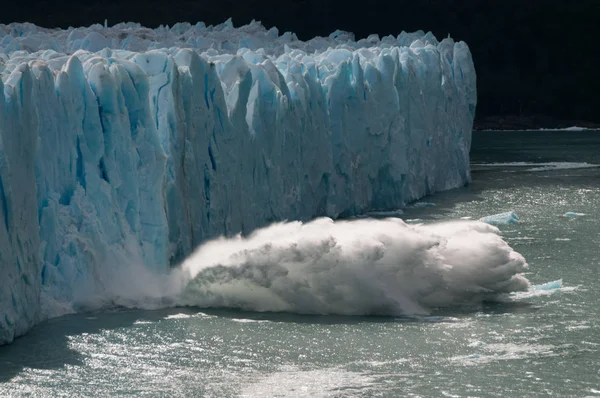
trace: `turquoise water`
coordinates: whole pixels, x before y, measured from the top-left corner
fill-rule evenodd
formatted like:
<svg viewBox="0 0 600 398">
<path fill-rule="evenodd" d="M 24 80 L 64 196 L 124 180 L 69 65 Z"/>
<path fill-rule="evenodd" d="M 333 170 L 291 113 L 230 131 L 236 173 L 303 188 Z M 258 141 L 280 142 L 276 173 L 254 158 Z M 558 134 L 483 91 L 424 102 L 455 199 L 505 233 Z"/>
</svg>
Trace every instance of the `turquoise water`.
<svg viewBox="0 0 600 398">
<path fill-rule="evenodd" d="M 153 311 L 116 310 L 67 316 L 45 322 L 11 345 L 0 348 L 0 396 L 103 396 L 126 395 L 167 396 L 434 396 L 600 396 L 600 314 L 600 217 L 600 167 L 600 132 L 479 132 L 474 135 L 472 155 L 472 185 L 422 199 L 434 206 L 409 206 L 402 217 L 408 222 L 428 222 L 466 217 L 476 218 L 512 210 L 519 215 L 519 224 L 499 226 L 505 239 L 531 264 L 527 276 L 534 285 L 562 279 L 563 288 L 522 294 L 507 303 L 489 303 L 475 310 L 447 310 L 424 317 L 365 317 L 309 316 L 185 308 Z"/>
</svg>

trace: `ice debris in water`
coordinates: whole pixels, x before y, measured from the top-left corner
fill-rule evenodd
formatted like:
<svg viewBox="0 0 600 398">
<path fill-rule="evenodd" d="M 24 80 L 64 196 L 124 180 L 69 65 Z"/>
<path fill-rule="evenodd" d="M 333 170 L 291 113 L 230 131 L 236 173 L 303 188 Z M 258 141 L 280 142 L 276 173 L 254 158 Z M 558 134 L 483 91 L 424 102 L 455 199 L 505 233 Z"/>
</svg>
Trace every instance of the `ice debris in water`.
<svg viewBox="0 0 600 398">
<path fill-rule="evenodd" d="M 551 290 L 555 290 L 561 288 L 563 283 L 562 278 L 558 280 L 549 282 L 542 284 L 532 286 L 534 290 L 546 290 L 544 291 Z"/>
<path fill-rule="evenodd" d="M 563 215 L 566 217 L 570 217 L 572 218 L 580 216 L 584 216 L 587 214 L 583 213 L 571 212 L 567 212 Z"/>
<path fill-rule="evenodd" d="M 301 41 L 292 33 L 281 34 L 256 22 L 237 28 L 229 21 L 217 26 L 183 23 L 151 30 L 134 23 L 66 29 L 45 29 L 25 22 L 0 26 L 0 344 L 10 341 L 43 318 L 99 305 L 166 288 L 148 275 L 166 273 L 204 241 L 223 234 L 246 233 L 276 220 L 359 215 L 374 209 L 396 209 L 427 194 L 463 185 L 470 180 L 469 153 L 476 100 L 476 76 L 468 45 L 448 38 L 439 42 L 431 33 L 419 32 L 355 41 L 351 33 L 338 31 L 329 37 Z"/>
<path fill-rule="evenodd" d="M 507 212 L 486 216 L 479 219 L 479 220 L 491 225 L 505 225 L 518 223 L 519 218 L 514 211 Z"/>
</svg>

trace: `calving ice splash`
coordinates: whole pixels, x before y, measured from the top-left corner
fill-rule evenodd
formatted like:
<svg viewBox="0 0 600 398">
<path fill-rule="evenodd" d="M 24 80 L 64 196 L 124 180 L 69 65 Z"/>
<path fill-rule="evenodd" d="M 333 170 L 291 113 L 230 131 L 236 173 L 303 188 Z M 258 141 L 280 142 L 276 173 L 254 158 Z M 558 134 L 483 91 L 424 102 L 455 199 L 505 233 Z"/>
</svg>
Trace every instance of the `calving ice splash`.
<svg viewBox="0 0 600 398">
<path fill-rule="evenodd" d="M 313 314 L 382 315 L 426 314 L 436 308 L 460 305 L 472 305 L 496 298 L 500 295 L 530 289 L 530 284 L 521 274 L 527 267 L 526 260 L 501 239 L 497 228 L 479 221 L 459 221 L 422 225 L 408 225 L 399 219 L 339 221 L 323 218 L 307 223 L 295 222 L 275 224 L 256 231 L 248 237 L 221 238 L 204 244 L 182 264 L 180 276 L 186 281 L 182 295 L 178 299 L 178 304 L 206 307 L 223 307 L 259 311 L 283 311 Z"/>
<path fill-rule="evenodd" d="M 327 37 L 301 42 L 293 34 L 264 29 L 258 22 L 235 29 L 229 21 L 219 26 L 178 24 L 170 28 L 147 29 L 133 23 L 62 30 L 40 28 L 30 24 L 0 25 L 0 263 L 0 344 L 11 340 L 40 320 L 79 308 L 82 304 L 112 302 L 135 280 L 157 288 L 140 288 L 140 292 L 161 289 L 154 275 L 169 276 L 170 268 L 182 262 L 199 244 L 217 236 L 247 233 L 278 220 L 307 220 L 320 216 L 338 217 L 395 209 L 432 192 L 464 185 L 470 180 L 469 151 L 476 100 L 475 71 L 467 44 L 419 32 L 355 41 L 352 34 L 338 31 Z"/>
<path fill-rule="evenodd" d="M 504 300 L 509 293 L 556 289 L 555 284 L 532 286 L 522 274 L 528 267 L 525 259 L 502 239 L 497 228 L 479 221 L 454 221 L 423 225 L 410 225 L 397 218 L 335 221 L 329 218 L 321 218 L 308 222 L 282 222 L 258 229 L 248 236 L 220 237 L 204 243 L 178 267 L 163 275 L 151 274 L 147 269 L 126 267 L 116 274 L 111 294 L 100 297 L 88 297 L 89 301 L 77 303 L 85 309 L 108 305 L 150 309 L 177 306 L 191 306 L 203 308 L 231 308 L 255 311 L 288 312 L 307 314 L 380 315 L 428 314 L 439 308 L 454 306 L 477 306 L 484 301 Z"/>
</svg>

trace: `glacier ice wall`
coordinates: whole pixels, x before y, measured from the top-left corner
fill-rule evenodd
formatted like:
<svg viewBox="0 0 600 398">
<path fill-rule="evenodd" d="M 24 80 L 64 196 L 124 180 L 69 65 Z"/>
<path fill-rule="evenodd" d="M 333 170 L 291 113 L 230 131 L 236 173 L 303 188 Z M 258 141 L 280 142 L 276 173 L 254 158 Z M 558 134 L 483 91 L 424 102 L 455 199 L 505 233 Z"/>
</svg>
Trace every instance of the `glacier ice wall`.
<svg viewBox="0 0 600 398">
<path fill-rule="evenodd" d="M 201 242 L 218 235 L 247 232 L 274 220 L 348 216 L 371 210 L 392 209 L 430 193 L 462 185 L 470 179 L 468 155 L 476 100 L 475 73 L 468 45 L 421 32 L 355 41 L 351 33 L 336 31 L 330 37 L 301 42 L 291 33 L 280 34 L 275 28 L 267 30 L 257 22 L 235 29 L 229 21 L 219 26 L 181 24 L 151 30 L 132 23 L 63 30 L 45 29 L 29 24 L 0 25 L 0 210 L 0 344 L 10 341 L 40 319 L 73 310 L 90 303 L 108 302 L 123 291 L 137 268 L 159 273 L 178 263 Z"/>
</svg>

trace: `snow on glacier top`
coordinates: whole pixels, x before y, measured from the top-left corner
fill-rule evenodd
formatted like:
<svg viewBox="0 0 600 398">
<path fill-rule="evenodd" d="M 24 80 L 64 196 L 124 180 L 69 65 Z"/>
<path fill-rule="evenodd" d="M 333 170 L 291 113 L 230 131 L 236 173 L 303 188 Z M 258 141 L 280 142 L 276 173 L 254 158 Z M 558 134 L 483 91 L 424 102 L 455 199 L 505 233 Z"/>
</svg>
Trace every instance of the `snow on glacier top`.
<svg viewBox="0 0 600 398">
<path fill-rule="evenodd" d="M 395 48 L 401 57 L 425 51 L 433 51 L 445 49 L 444 54 L 452 63 L 454 41 L 448 37 L 440 43 L 431 32 L 416 31 L 412 33 L 402 32 L 396 37 L 390 35 L 382 38 L 374 34 L 356 42 L 353 33 L 337 30 L 326 37 L 316 37 L 306 41 L 300 41 L 294 33 L 286 32 L 281 35 L 276 27 L 267 29 L 258 21 L 235 28 L 230 20 L 215 26 L 206 26 L 202 21 L 194 25 L 186 22 L 154 29 L 144 27 L 139 24 L 130 22 L 117 24 L 111 27 L 98 24 L 87 27 L 60 29 L 42 28 L 30 23 L 0 24 L 0 73 L 4 82 L 16 66 L 24 62 L 43 60 L 53 71 L 60 71 L 72 54 L 76 56 L 83 62 L 93 58 L 96 53 L 104 58 L 132 59 L 136 54 L 156 50 L 175 56 L 181 49 L 193 49 L 204 59 L 222 66 L 238 55 L 247 63 L 257 65 L 269 58 L 284 76 L 289 69 L 291 73 L 307 71 L 317 74 L 322 81 L 335 72 L 340 64 L 357 57 L 362 67 L 369 63 L 376 63 L 381 55 L 391 55 Z M 469 48 L 462 41 L 458 47 Z"/>
<path fill-rule="evenodd" d="M 472 57 L 465 42 L 455 43 L 450 37 L 439 42 L 431 32 L 418 31 L 411 33 L 403 31 L 396 37 L 390 35 L 382 38 L 375 34 L 355 42 L 354 33 L 337 30 L 326 37 L 316 37 L 306 41 L 300 41 L 294 33 L 288 32 L 281 35 L 276 27 L 267 29 L 257 20 L 236 28 L 230 19 L 216 26 L 206 26 L 202 21 L 194 25 L 187 22 L 151 29 L 132 22 L 119 23 L 111 27 L 99 24 L 86 27 L 49 29 L 26 23 L 0 24 L 0 77 L 6 85 L 12 73 L 24 62 L 47 66 L 56 77 L 66 66 L 74 55 L 83 64 L 86 75 L 91 67 L 99 62 L 108 65 L 118 60 L 138 62 L 142 58 L 155 73 L 161 73 L 165 65 L 165 56 L 177 58 L 186 51 L 193 50 L 205 61 L 214 65 L 226 95 L 239 83 L 241 76 L 249 70 L 260 80 L 270 81 L 280 90 L 287 91 L 284 86 L 298 84 L 290 82 L 307 73 L 322 84 L 325 91 L 329 89 L 344 64 L 349 64 L 351 80 L 364 80 L 369 84 L 377 84 L 379 74 L 374 70 L 393 75 L 395 67 L 389 63 L 413 64 L 414 71 L 427 81 L 428 67 L 440 67 L 440 57 L 444 59 L 444 65 L 453 65 L 455 56 L 461 59 L 456 62 L 459 66 Z M 358 66 L 366 73 L 363 77 L 358 71 Z M 444 76 L 437 84 L 444 87 Z M 291 96 L 295 96 L 295 89 L 290 86 Z M 231 112 L 231 101 L 226 102 Z M 472 74 L 468 66 L 466 74 Z"/>
<path fill-rule="evenodd" d="M 96 24 L 89 27 L 58 29 L 42 28 L 30 23 L 22 23 L 0 24 L 0 53 L 11 53 L 17 51 L 35 52 L 49 50 L 65 54 L 72 54 L 79 50 L 96 52 L 106 48 L 139 52 L 163 48 L 192 48 L 202 51 L 206 51 L 208 55 L 235 54 L 241 49 L 256 50 L 265 55 L 278 56 L 298 50 L 307 54 L 319 54 L 335 48 L 353 50 L 368 48 L 413 47 L 422 47 L 428 44 L 436 46 L 440 43 L 431 32 L 426 34 L 422 31 L 411 33 L 402 32 L 396 37 L 390 35 L 381 39 L 375 34 L 355 42 L 354 33 L 337 30 L 326 37 L 316 37 L 306 41 L 300 41 L 294 33 L 286 32 L 281 35 L 276 27 L 267 30 L 260 22 L 254 22 L 235 28 L 230 18 L 223 23 L 215 26 L 207 26 L 202 22 L 193 25 L 188 22 L 178 23 L 171 27 L 162 25 L 155 29 L 144 27 L 137 23 L 119 23 L 111 27 Z"/>
</svg>

